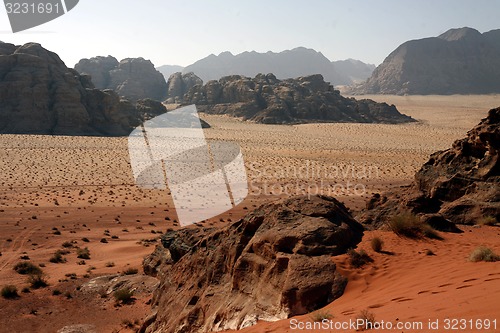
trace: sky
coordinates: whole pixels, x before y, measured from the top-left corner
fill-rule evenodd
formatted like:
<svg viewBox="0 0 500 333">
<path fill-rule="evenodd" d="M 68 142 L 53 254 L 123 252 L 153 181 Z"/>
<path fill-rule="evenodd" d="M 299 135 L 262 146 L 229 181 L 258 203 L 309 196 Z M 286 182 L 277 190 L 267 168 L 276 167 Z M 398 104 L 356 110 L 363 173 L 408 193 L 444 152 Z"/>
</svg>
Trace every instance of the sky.
<svg viewBox="0 0 500 333">
<path fill-rule="evenodd" d="M 229 51 L 236 54 L 246 51 L 277 52 L 301 46 L 314 49 L 321 52 L 332 61 L 351 58 L 379 65 L 389 53 L 407 40 L 436 36 L 451 28 L 472 27 L 482 32 L 500 28 L 500 1 L 496 0 L 297 0 L 182 0 L 80 0 L 77 6 L 65 15 L 45 24 L 23 32 L 12 33 L 5 9 L 0 7 L 0 40 L 18 45 L 30 42 L 36 42 L 59 55 L 68 67 L 72 67 L 82 58 L 112 55 L 119 60 L 129 57 L 142 57 L 150 60 L 157 66 L 168 64 L 186 66 L 209 55 Z"/>
</svg>

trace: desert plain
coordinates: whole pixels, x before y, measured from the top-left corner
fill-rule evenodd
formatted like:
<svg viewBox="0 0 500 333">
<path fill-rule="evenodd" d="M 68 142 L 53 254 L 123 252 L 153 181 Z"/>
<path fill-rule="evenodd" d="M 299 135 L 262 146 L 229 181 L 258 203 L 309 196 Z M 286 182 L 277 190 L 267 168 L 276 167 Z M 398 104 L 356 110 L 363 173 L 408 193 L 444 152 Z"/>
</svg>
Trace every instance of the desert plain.
<svg viewBox="0 0 500 333">
<path fill-rule="evenodd" d="M 18 288 L 20 297 L 12 300 L 0 298 L 0 332 L 56 332 L 65 325 L 92 324 L 101 332 L 134 332 L 148 315 L 151 286 L 137 292 L 133 303 L 116 306 L 112 295 L 82 287 L 91 279 L 103 275 L 142 272 L 142 259 L 153 251 L 160 235 L 168 229 L 180 228 L 169 191 L 141 189 L 134 184 L 126 138 L 80 137 L 24 135 L 0 135 L 0 286 L 11 284 Z M 219 226 L 237 220 L 262 203 L 281 197 L 304 193 L 334 195 L 354 212 L 361 210 L 372 194 L 410 184 L 414 174 L 433 152 L 447 148 L 487 115 L 488 110 L 500 105 L 500 95 L 406 96 L 373 95 L 356 97 L 395 104 L 399 111 L 413 117 L 417 122 L 397 125 L 340 123 L 289 125 L 266 125 L 244 122 L 227 116 L 201 115 L 212 127 L 204 130 L 207 139 L 236 142 L 241 146 L 246 166 L 250 192 L 244 202 L 228 212 L 190 227 L 202 225 Z M 313 322 L 316 315 L 341 323 L 356 318 L 364 309 L 373 315 L 378 322 L 423 322 L 423 330 L 401 329 L 397 332 L 448 332 L 443 323 L 448 319 L 496 320 L 496 329 L 481 330 L 469 327 L 460 331 L 500 332 L 500 263 L 468 262 L 469 253 L 478 246 L 485 245 L 500 253 L 500 228 L 493 226 L 460 226 L 462 234 L 441 233 L 443 240 L 408 240 L 384 230 L 367 231 L 358 247 L 367 251 L 375 261 L 360 269 L 350 267 L 346 254 L 332 258 L 349 281 L 343 296 L 315 313 L 293 318 L 301 322 Z M 12 267 L 23 260 L 42 266 L 49 287 L 27 290 L 26 276 L 18 274 Z M 243 332 L 296 332 L 289 319 L 272 323 L 261 322 Z M 384 253 L 374 253 L 370 247 L 370 240 L 375 237 L 384 239 Z M 55 251 L 65 249 L 61 263 L 49 262 Z M 89 248 L 90 259 L 77 258 L 78 248 Z M 321 332 L 353 332 L 351 328 L 339 330 L 317 330 Z M 441 323 L 436 330 L 427 327 L 429 321 Z"/>
</svg>

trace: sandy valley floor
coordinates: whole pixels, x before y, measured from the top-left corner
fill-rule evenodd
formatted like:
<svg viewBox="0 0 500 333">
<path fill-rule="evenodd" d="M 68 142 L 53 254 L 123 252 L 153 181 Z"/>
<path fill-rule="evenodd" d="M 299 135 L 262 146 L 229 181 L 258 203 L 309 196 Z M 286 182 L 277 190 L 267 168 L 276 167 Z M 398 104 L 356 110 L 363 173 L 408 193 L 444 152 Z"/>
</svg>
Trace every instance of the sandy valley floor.
<svg viewBox="0 0 500 333">
<path fill-rule="evenodd" d="M 135 304 L 115 307 L 112 299 L 81 293 L 78 286 L 98 275 L 120 273 L 129 268 L 140 268 L 143 257 L 152 252 L 159 232 L 179 227 L 168 190 L 146 190 L 135 187 L 131 171 L 126 138 L 107 138 L 0 135 L 0 286 L 13 283 L 20 290 L 27 285 L 26 278 L 13 270 L 13 266 L 26 258 L 44 267 L 50 287 L 21 294 L 18 300 L 0 299 L 0 332 L 54 332 L 65 325 L 93 323 L 102 332 L 128 332 L 124 320 L 143 320 L 148 313 L 149 294 L 137 294 Z M 500 95 L 480 96 L 367 96 L 372 99 L 391 103 L 420 122 L 402 125 L 360 124 L 311 124 L 292 126 L 279 126 L 245 123 L 228 117 L 202 115 L 213 127 L 204 131 L 208 139 L 238 142 L 242 146 L 251 192 L 244 202 L 234 209 L 207 221 L 203 225 L 216 225 L 233 221 L 261 203 L 276 197 L 306 192 L 336 195 L 352 209 L 359 209 L 373 193 L 410 182 L 413 175 L 432 152 L 448 147 L 486 116 L 488 109 L 500 106 Z M 449 318 L 497 319 L 497 331 L 500 331 L 499 301 L 500 287 L 500 263 L 467 263 L 467 255 L 478 245 L 488 245 L 500 253 L 499 228 L 485 226 L 477 228 L 466 227 L 463 235 L 444 235 L 445 241 L 418 242 L 404 240 L 384 231 L 367 232 L 361 247 L 370 252 L 369 240 L 377 234 L 382 237 L 390 254 L 373 254 L 375 262 L 363 270 L 350 269 L 344 256 L 333 258 L 350 280 L 345 295 L 323 310 L 339 321 L 348 320 L 365 308 L 374 313 L 376 320 L 399 321 L 424 321 Z M 246 330 L 254 332 L 291 332 L 289 320 L 275 323 L 261 323 Z M 48 260 L 66 241 L 75 245 L 65 257 L 66 263 L 52 263 Z M 92 257 L 83 264 L 76 256 L 76 246 L 89 248 Z M 310 316 L 302 316 L 299 320 L 310 321 Z M 430 248 L 436 256 L 424 254 Z M 63 294 L 52 295 L 56 289 Z M 445 332 L 442 326 L 435 332 Z"/>
</svg>

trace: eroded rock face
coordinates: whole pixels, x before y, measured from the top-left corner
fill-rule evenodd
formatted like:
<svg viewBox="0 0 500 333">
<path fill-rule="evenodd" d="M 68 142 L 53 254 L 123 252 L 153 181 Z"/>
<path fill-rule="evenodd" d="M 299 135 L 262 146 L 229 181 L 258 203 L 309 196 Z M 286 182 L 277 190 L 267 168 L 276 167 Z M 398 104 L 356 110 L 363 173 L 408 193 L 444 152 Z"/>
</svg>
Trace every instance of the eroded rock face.
<svg viewBox="0 0 500 333">
<path fill-rule="evenodd" d="M 151 99 L 161 101 L 166 97 L 167 89 L 167 85 L 162 74 L 155 69 L 151 61 L 140 58 L 126 58 L 119 62 L 113 57 L 110 56 L 106 57 L 94 57 L 90 59 L 82 59 L 75 66 L 75 70 L 84 75 L 90 75 L 95 86 L 100 89 L 111 89 L 115 91 L 120 95 L 130 100 L 135 101 L 142 99 Z"/>
<path fill-rule="evenodd" d="M 89 76 L 81 75 L 75 70 L 67 68 L 58 55 L 43 48 L 40 44 L 30 43 L 20 46 L 0 42 L 0 133 L 19 134 L 101 135 L 127 135 L 144 120 L 166 112 L 165 108 L 158 102 L 141 100 L 133 103 L 122 99 L 112 90 L 103 90 L 95 89 L 90 80 Z"/>
<path fill-rule="evenodd" d="M 182 103 L 183 97 L 190 89 L 196 85 L 203 86 L 203 81 L 197 76 L 191 72 L 183 74 L 178 72 L 171 75 L 168 80 L 167 85 L 167 103 Z"/>
<path fill-rule="evenodd" d="M 204 86 L 198 85 L 193 86 L 183 97 L 182 102 L 186 104 L 196 104 L 199 111 L 214 114 L 225 114 L 260 123 L 273 124 L 282 124 L 316 122 L 349 122 L 372 123 L 401 123 L 415 121 L 410 117 L 399 113 L 394 105 L 390 106 L 384 103 L 377 103 L 371 100 L 358 100 L 342 97 L 339 92 L 326 82 L 320 74 L 279 81 L 273 74 L 259 74 L 253 79 L 239 75 L 235 75 L 224 77 L 217 81 L 209 81 Z"/>
<path fill-rule="evenodd" d="M 319 196 L 308 198 L 304 196 L 275 202 L 261 206 L 241 220 L 221 229 L 185 229 L 168 233 L 162 239 L 164 251 L 169 253 L 167 261 L 155 266 L 160 280 L 160 285 L 153 298 L 155 319 L 143 330 L 147 332 L 207 332 L 228 329 L 238 329 L 255 324 L 259 320 L 273 321 L 309 312 L 324 306 L 342 295 L 347 281 L 337 271 L 331 256 L 345 253 L 347 249 L 355 246 L 362 238 L 363 228 L 350 215 L 346 208 L 334 198 Z M 157 261 L 145 260 L 148 264 Z"/>
<path fill-rule="evenodd" d="M 500 220 L 500 108 L 489 110 L 488 117 L 484 119 L 475 127 L 469 131 L 466 138 L 455 141 L 450 149 L 433 153 L 430 158 L 415 175 L 415 180 L 409 188 L 399 193 L 395 193 L 382 196 L 378 195 L 371 200 L 368 205 L 368 210 L 361 215 L 362 222 L 379 225 L 387 221 L 390 216 L 402 210 L 410 210 L 416 214 L 437 214 L 456 224 L 474 224 L 484 217 L 489 216 Z M 424 215 L 423 219 L 429 219 Z"/>
<path fill-rule="evenodd" d="M 369 79 L 364 83 L 353 89 L 352 93 L 365 94 L 471 94 L 500 92 L 500 30 L 493 30 L 482 34 L 475 29 L 467 28 L 450 30 L 437 37 L 427 38 L 405 42 L 390 54 L 381 65 L 376 68 Z"/>
</svg>

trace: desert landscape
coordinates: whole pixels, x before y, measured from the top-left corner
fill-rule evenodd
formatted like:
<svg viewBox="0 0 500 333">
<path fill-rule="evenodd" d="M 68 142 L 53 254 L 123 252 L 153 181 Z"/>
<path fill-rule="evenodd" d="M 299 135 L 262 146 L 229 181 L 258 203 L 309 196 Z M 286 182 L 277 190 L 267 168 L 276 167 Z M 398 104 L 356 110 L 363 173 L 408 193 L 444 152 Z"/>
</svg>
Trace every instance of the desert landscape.
<svg viewBox="0 0 500 333">
<path fill-rule="evenodd" d="M 135 186 L 130 167 L 126 138 L 63 136 L 1 135 L 0 276 L 3 285 L 15 285 L 20 296 L 13 300 L 0 298 L 2 317 L 1 332 L 54 332 L 69 325 L 91 325 L 99 332 L 124 332 L 137 330 L 150 313 L 151 296 L 158 283 L 155 278 L 143 275 L 142 262 L 158 243 L 160 234 L 180 228 L 168 190 L 145 190 Z M 224 115 L 200 115 L 212 127 L 204 129 L 207 139 L 237 142 L 241 145 L 249 180 L 250 194 L 244 202 L 232 210 L 191 227 L 221 227 L 239 219 L 260 205 L 280 198 L 309 193 L 331 195 L 342 202 L 353 212 L 360 211 L 373 194 L 408 185 L 416 172 L 433 152 L 447 148 L 485 117 L 489 109 L 500 104 L 499 95 L 443 96 L 375 96 L 368 97 L 377 101 L 397 105 L 399 111 L 419 121 L 406 124 L 364 124 L 344 123 L 281 125 L 266 125 L 246 122 Z M 302 322 L 314 322 L 315 318 L 323 317 L 340 322 L 355 318 L 364 310 L 379 320 L 393 323 L 444 320 L 448 318 L 496 319 L 500 281 L 499 264 L 468 262 L 468 255 L 479 246 L 486 246 L 499 253 L 497 226 L 460 226 L 464 234 L 439 233 L 443 240 L 418 240 L 402 238 L 389 231 L 380 230 L 366 231 L 357 249 L 364 249 L 374 260 L 361 268 L 353 268 L 346 254 L 332 257 L 340 273 L 349 279 L 343 296 L 310 314 L 292 318 Z M 13 269 L 19 262 L 31 262 L 42 269 L 48 288 L 30 289 L 26 276 Z M 113 294 L 119 287 L 108 281 L 122 276 L 138 279 L 130 282 L 135 291 L 133 303 L 119 305 Z M 289 319 L 272 323 L 260 322 L 244 331 L 267 332 L 294 332 Z M 383 252 L 374 252 L 370 245 L 373 238 L 383 239 Z M 94 278 L 105 275 L 110 277 L 96 284 Z"/>
</svg>

